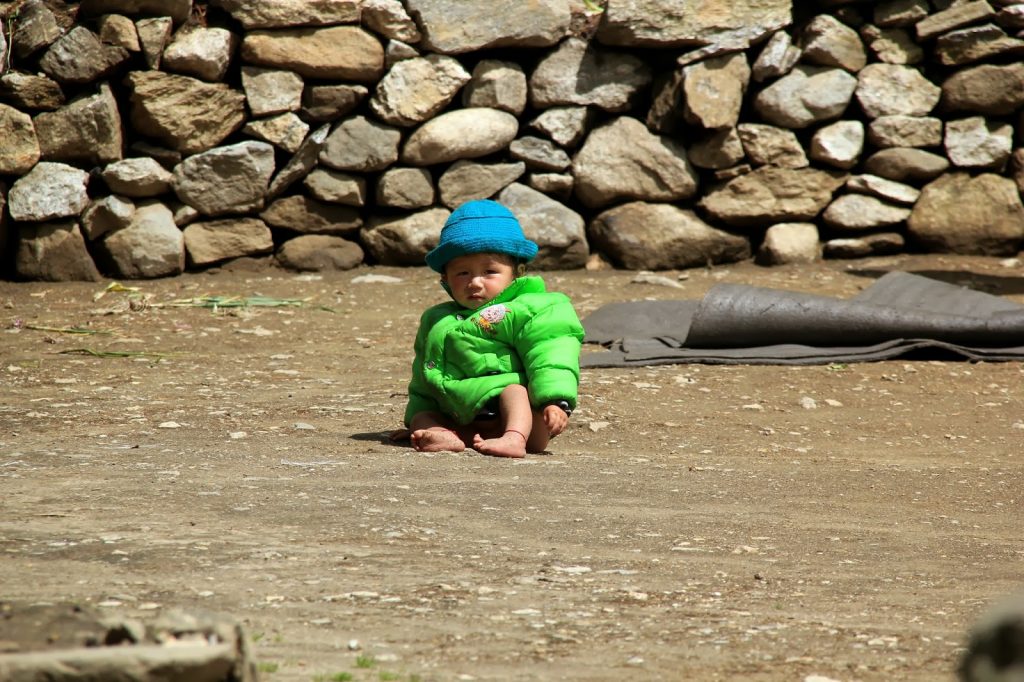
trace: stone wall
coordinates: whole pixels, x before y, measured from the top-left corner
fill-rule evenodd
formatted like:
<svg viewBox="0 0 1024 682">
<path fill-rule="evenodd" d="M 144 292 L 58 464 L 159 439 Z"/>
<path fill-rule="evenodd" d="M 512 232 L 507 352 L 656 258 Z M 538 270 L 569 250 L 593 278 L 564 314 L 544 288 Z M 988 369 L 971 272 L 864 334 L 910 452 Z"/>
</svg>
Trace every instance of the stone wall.
<svg viewBox="0 0 1024 682">
<path fill-rule="evenodd" d="M 578 268 L 604 260 L 627 268 L 670 269 L 756 258 L 767 264 L 918 250 L 1015 256 L 1024 242 L 1024 38 L 1024 4 L 1000 0 L 895 0 L 876 2 L 749 0 L 543 0 L 503 3 L 474 0 L 81 0 L 17 0 L 0 6 L 0 275 L 45 280 L 163 277 L 243 258 L 267 258 L 296 270 L 347 269 L 364 262 L 420 266 L 451 209 L 469 198 L 493 197 L 512 207 L 540 248 L 539 269 Z"/>
</svg>

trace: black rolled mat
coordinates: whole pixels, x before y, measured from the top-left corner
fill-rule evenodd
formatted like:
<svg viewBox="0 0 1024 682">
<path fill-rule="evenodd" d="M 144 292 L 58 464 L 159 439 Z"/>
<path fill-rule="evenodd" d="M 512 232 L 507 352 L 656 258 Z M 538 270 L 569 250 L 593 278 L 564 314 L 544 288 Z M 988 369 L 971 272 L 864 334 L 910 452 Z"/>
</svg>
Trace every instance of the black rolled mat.
<svg viewBox="0 0 1024 682">
<path fill-rule="evenodd" d="M 818 364 L 877 361 L 929 349 L 946 356 L 979 361 L 1024 360 L 1024 305 L 996 296 L 908 273 L 890 272 L 849 301 L 804 293 L 732 284 L 717 284 L 699 301 L 674 300 L 619 303 L 601 307 L 582 321 L 586 330 L 585 342 L 604 345 L 608 350 L 582 354 L 582 367 L 611 367 L 687 363 L 724 364 Z"/>
</svg>

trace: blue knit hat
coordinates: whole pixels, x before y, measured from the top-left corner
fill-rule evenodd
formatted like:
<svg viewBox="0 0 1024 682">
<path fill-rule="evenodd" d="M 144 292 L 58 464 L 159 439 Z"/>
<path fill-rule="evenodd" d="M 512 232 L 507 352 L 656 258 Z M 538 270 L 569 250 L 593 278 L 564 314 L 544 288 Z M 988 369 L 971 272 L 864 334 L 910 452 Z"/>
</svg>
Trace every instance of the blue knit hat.
<svg viewBox="0 0 1024 682">
<path fill-rule="evenodd" d="M 443 272 L 446 264 L 454 258 L 464 255 L 478 253 L 501 253 L 523 261 L 530 261 L 537 255 L 538 245 L 525 237 L 520 224 L 512 212 L 498 202 L 484 199 L 466 202 L 451 213 L 441 231 L 439 244 L 425 256 L 426 263 L 436 272 Z"/>
</svg>

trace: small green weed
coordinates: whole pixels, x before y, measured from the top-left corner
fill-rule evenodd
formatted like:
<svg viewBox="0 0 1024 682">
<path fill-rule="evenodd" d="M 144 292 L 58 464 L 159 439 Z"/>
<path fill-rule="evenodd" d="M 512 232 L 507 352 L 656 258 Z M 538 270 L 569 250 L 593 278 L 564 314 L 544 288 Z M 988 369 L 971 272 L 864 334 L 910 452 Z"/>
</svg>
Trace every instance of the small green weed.
<svg viewBox="0 0 1024 682">
<path fill-rule="evenodd" d="M 376 663 L 374 656 L 370 655 L 360 655 L 356 657 L 355 664 L 357 668 L 366 669 L 372 668 Z"/>
<path fill-rule="evenodd" d="M 277 672 L 279 668 L 279 664 L 275 662 L 257 662 L 257 670 L 262 673 L 273 673 Z"/>
<path fill-rule="evenodd" d="M 393 682 L 399 680 L 401 676 L 397 673 L 381 670 L 378 675 L 380 682 Z"/>
</svg>

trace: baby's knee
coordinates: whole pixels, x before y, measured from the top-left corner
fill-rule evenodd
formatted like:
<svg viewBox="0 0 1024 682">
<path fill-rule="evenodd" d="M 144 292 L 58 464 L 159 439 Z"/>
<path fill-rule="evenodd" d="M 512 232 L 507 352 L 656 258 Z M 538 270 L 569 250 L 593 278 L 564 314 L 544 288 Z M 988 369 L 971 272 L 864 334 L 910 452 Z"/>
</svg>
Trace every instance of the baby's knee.
<svg viewBox="0 0 1024 682">
<path fill-rule="evenodd" d="M 526 387 L 520 384 L 511 384 L 502 389 L 502 395 L 514 398 L 528 397 L 528 392 Z"/>
</svg>

